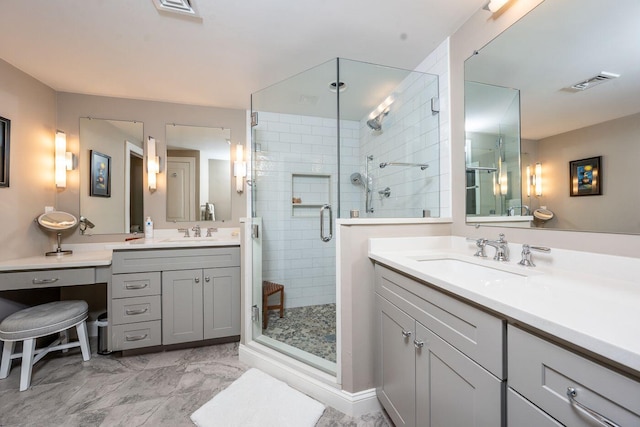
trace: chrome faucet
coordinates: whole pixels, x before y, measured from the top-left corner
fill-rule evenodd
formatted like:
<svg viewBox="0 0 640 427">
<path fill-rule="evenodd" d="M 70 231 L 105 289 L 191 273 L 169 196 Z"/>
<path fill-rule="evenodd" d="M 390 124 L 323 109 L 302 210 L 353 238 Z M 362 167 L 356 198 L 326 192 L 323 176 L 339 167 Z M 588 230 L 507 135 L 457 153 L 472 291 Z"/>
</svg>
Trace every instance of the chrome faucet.
<svg viewBox="0 0 640 427">
<path fill-rule="evenodd" d="M 91 229 L 95 227 L 95 224 L 93 223 L 85 217 L 81 215 L 79 223 L 79 227 L 81 235 L 85 234 L 87 228 Z"/>
<path fill-rule="evenodd" d="M 186 238 L 190 237 L 189 233 L 189 229 L 187 228 L 178 228 L 178 232 L 182 232 L 184 233 L 184 237 Z"/>
<path fill-rule="evenodd" d="M 488 241 L 487 239 L 483 238 L 477 238 L 479 239 L 472 238 L 468 238 L 465 240 L 475 242 L 477 249 L 476 254 L 475 252 L 474 256 L 479 257 L 483 257 L 483 258 L 487 257 L 485 250 L 486 245 Z"/>
<path fill-rule="evenodd" d="M 212 232 L 216 232 L 219 230 L 215 227 L 209 227 L 208 229 L 207 227 L 207 232 L 206 237 L 212 237 Z"/>
<path fill-rule="evenodd" d="M 201 227 L 199 225 L 195 225 L 192 229 L 194 232 L 194 237 L 201 237 Z"/>
<path fill-rule="evenodd" d="M 517 264 L 529 267 L 536 267 L 531 258 L 531 250 L 550 253 L 551 249 L 547 247 L 531 246 L 527 244 L 523 244 L 522 247 L 522 254 L 521 252 L 522 257 L 521 261 Z"/>
<path fill-rule="evenodd" d="M 493 259 L 497 261 L 505 261 L 503 262 L 509 261 L 509 251 L 508 244 L 503 233 L 500 233 L 498 240 L 490 240 L 486 242 L 486 244 L 495 248 L 496 250 L 495 255 Z"/>
</svg>

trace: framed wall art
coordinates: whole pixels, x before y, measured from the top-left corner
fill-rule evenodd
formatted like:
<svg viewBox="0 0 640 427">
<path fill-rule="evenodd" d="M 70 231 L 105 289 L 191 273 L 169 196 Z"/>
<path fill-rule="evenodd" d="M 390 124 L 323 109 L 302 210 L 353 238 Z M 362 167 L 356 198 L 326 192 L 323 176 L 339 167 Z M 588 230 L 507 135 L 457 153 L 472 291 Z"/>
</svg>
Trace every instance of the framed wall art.
<svg viewBox="0 0 640 427">
<path fill-rule="evenodd" d="M 10 145 L 10 127 L 11 121 L 3 117 L 0 117 L 0 187 L 9 187 L 9 167 L 10 155 L 9 151 Z"/>
<path fill-rule="evenodd" d="M 90 196 L 97 197 L 111 197 L 111 157 L 94 150 L 90 150 Z"/>
<path fill-rule="evenodd" d="M 581 196 L 602 195 L 602 168 L 601 163 L 602 157 L 598 156 L 569 162 L 570 172 L 570 196 Z"/>
</svg>

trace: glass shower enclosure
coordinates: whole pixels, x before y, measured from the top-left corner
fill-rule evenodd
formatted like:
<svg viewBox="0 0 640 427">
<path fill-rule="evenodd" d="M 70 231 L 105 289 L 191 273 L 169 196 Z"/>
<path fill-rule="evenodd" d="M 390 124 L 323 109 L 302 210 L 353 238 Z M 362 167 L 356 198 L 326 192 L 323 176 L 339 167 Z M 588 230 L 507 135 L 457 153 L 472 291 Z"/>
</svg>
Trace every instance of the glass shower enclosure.
<svg viewBox="0 0 640 427">
<path fill-rule="evenodd" d="M 416 218 L 439 215 L 439 137 L 437 76 L 338 58 L 327 62 L 252 94 L 252 153 L 251 194 L 253 230 L 252 339 L 331 374 L 335 374 L 339 355 L 339 303 L 336 286 L 336 220 L 340 218 Z M 263 285 L 264 281 L 284 285 L 284 315 L 281 319 L 279 309 L 264 312 Z M 280 293 L 269 296 L 266 306 L 279 305 Z"/>
</svg>

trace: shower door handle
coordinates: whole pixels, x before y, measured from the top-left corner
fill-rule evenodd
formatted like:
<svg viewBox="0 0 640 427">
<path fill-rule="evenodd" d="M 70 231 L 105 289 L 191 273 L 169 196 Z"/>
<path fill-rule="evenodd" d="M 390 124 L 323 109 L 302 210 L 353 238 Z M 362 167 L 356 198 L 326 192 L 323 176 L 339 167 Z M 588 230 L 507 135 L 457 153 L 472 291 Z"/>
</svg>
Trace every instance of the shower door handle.
<svg viewBox="0 0 640 427">
<path fill-rule="evenodd" d="M 326 204 L 321 207 L 320 212 L 320 237 L 323 242 L 327 242 L 331 240 L 333 235 L 333 220 L 332 209 L 330 205 Z M 324 213 L 327 209 L 329 212 L 329 235 L 325 237 L 324 228 Z"/>
</svg>

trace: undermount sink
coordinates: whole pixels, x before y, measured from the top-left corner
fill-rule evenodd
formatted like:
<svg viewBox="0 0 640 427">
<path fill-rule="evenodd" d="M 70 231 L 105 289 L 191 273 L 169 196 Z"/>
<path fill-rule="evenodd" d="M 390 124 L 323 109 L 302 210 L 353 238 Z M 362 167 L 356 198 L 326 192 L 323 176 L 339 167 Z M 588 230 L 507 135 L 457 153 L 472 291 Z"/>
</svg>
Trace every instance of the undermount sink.
<svg viewBox="0 0 640 427">
<path fill-rule="evenodd" d="M 476 263 L 455 258 L 447 258 L 417 257 L 413 260 L 420 262 L 424 266 L 435 272 L 447 275 L 453 275 L 462 274 L 482 280 L 502 280 L 529 277 L 528 271 L 520 273 L 512 271 L 508 271 L 509 266 L 502 266 L 496 260 L 496 265 L 481 265 Z"/>
<path fill-rule="evenodd" d="M 166 239 L 163 240 L 163 242 L 173 242 L 173 243 L 177 242 L 184 243 L 195 242 L 212 241 L 216 241 L 220 239 L 217 237 L 185 237 L 181 236 L 179 237 L 173 237 Z"/>
</svg>

